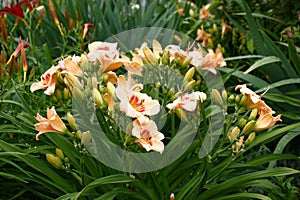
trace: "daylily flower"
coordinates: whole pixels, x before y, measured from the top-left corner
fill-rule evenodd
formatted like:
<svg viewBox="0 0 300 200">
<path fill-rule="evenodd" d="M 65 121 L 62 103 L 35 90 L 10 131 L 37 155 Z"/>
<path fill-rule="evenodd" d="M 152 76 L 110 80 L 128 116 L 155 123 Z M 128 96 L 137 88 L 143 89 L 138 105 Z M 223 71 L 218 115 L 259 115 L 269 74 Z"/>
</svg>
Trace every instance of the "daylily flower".
<svg viewBox="0 0 300 200">
<path fill-rule="evenodd" d="M 176 100 L 171 103 L 167 104 L 166 108 L 167 107 L 170 111 L 169 111 L 171 115 L 173 113 L 173 109 L 183 109 L 187 111 L 193 111 L 197 108 L 198 102 L 199 99 L 202 103 L 205 99 L 206 101 L 206 94 L 202 92 L 197 91 L 189 94 L 187 93 L 180 95 Z"/>
<path fill-rule="evenodd" d="M 215 54 L 212 49 L 207 50 L 209 51 L 207 55 L 205 55 L 203 64 L 201 68 L 205 70 L 207 70 L 215 74 L 217 73 L 215 69 L 215 68 L 219 67 L 226 66 L 226 62 L 224 61 L 222 53 L 220 49 L 218 48 L 217 47 Z"/>
<path fill-rule="evenodd" d="M 64 134 L 68 133 L 68 130 L 66 126 L 56 112 L 55 108 L 53 106 L 51 109 L 47 108 L 47 118 L 42 117 L 41 115 L 37 114 L 36 119 L 40 122 L 34 125 L 36 130 L 39 131 L 37 135 L 36 136 L 36 140 L 39 140 L 39 136 L 47 132 L 52 132 L 60 134 Z"/>
<path fill-rule="evenodd" d="M 197 31 L 197 36 L 195 40 L 198 41 L 198 40 L 202 40 L 204 42 L 202 43 L 206 45 L 210 42 L 207 41 L 211 38 L 212 35 L 209 33 L 205 32 L 207 31 L 204 31 L 203 25 L 200 30 L 199 28 Z"/>
<path fill-rule="evenodd" d="M 208 12 L 206 7 L 208 6 L 203 5 L 200 11 L 200 17 L 199 18 L 200 20 L 207 19 L 207 20 L 211 18 L 212 15 L 211 14 L 209 11 Z"/>
<path fill-rule="evenodd" d="M 143 57 L 145 57 L 147 61 L 151 64 L 158 64 L 158 60 L 160 57 L 160 55 L 159 55 L 162 51 L 162 47 L 160 43 L 156 40 L 153 40 L 152 43 L 152 51 L 147 47 L 147 43 L 143 43 L 140 49 L 140 50 L 139 54 Z"/>
<path fill-rule="evenodd" d="M 0 10 L 0 15 L 2 16 L 8 13 L 13 15 L 17 17 L 18 19 L 22 19 L 23 21 L 24 17 L 24 13 L 22 7 L 20 6 L 25 5 L 31 10 L 32 10 L 32 4 L 28 1 L 24 1 L 17 3 L 17 4 L 10 7 L 6 7 Z"/>
<path fill-rule="evenodd" d="M 133 118 L 137 118 L 141 123 L 146 123 L 149 119 L 144 115 L 154 115 L 158 113 L 160 109 L 160 105 L 158 101 L 157 100 L 153 100 L 151 97 L 146 94 L 138 92 L 142 89 L 142 84 L 134 84 L 133 80 L 129 77 L 127 82 L 123 76 L 120 76 L 118 82 L 118 86 L 115 91 L 117 97 L 120 101 L 120 109 L 121 111 L 126 113 L 126 115 Z"/>
<path fill-rule="evenodd" d="M 13 53 L 10 57 L 6 64 L 7 65 L 11 63 L 13 58 L 15 58 L 21 54 L 21 49 L 29 48 L 28 39 L 27 37 L 25 43 L 23 43 L 21 36 L 19 39 L 18 45 L 14 52 Z"/>
<path fill-rule="evenodd" d="M 152 150 L 157 151 L 161 153 L 164 151 L 164 145 L 162 141 L 160 141 L 164 139 L 164 135 L 158 131 L 158 129 L 154 121 L 153 120 L 149 120 L 147 123 L 143 124 L 138 120 L 134 120 L 133 123 L 132 136 L 136 137 L 138 139 L 135 141 L 148 151 Z"/>
<path fill-rule="evenodd" d="M 228 25 L 223 21 L 225 20 L 222 20 L 221 23 L 222 27 L 221 38 L 223 38 L 225 33 L 232 29 L 232 27 Z"/>
<path fill-rule="evenodd" d="M 256 108 L 260 111 L 258 112 L 264 111 L 262 112 L 274 114 L 275 113 L 262 99 L 261 101 L 262 95 L 258 95 L 254 92 L 251 89 L 247 88 L 246 84 L 242 84 L 244 85 L 237 85 L 235 89 L 235 90 L 239 90 L 243 95 L 247 96 L 247 100 L 244 104 L 244 106 L 248 109 L 252 109 Z"/>
<path fill-rule="evenodd" d="M 137 75 L 142 76 L 142 68 L 143 64 L 142 57 L 139 55 L 135 53 L 134 53 L 132 58 L 130 61 L 130 58 L 124 55 L 121 55 L 122 59 L 123 59 L 123 63 L 127 71 L 128 71 L 132 74 L 133 74 Z"/>
<path fill-rule="evenodd" d="M 182 62 L 188 57 L 188 53 L 180 48 L 179 46 L 175 45 L 167 45 L 165 49 L 169 51 L 170 55 L 170 61 L 171 61 L 177 58 L 180 58 L 181 62 Z"/>
<path fill-rule="evenodd" d="M 97 60 L 101 63 L 102 71 L 103 72 L 112 71 L 117 69 L 123 65 L 123 61 L 119 58 L 119 52 L 117 48 L 117 43 L 112 43 L 96 41 L 88 45 L 89 52 L 87 56 L 89 60 L 93 62 Z"/>
<path fill-rule="evenodd" d="M 283 120 L 279 119 L 281 118 L 281 115 L 279 115 L 275 117 L 272 116 L 272 113 L 268 112 L 269 113 L 261 112 L 258 119 L 257 120 L 254 127 L 254 131 L 260 131 L 268 129 L 275 125 L 276 122 L 279 121 L 281 122 Z"/>
<path fill-rule="evenodd" d="M 55 91 L 55 87 L 57 82 L 56 73 L 58 72 L 59 68 L 60 67 L 54 66 L 53 66 L 45 72 L 41 77 L 41 81 L 36 83 L 33 83 L 30 88 L 30 91 L 33 92 L 37 90 L 44 89 L 46 89 L 44 93 L 47 95 L 52 95 Z"/>
<path fill-rule="evenodd" d="M 88 28 L 91 27 L 93 31 L 94 29 L 94 24 L 90 23 L 85 23 L 83 27 L 82 39 L 83 41 L 85 37 L 88 32 Z"/>
<path fill-rule="evenodd" d="M 80 56 L 76 56 L 70 57 L 70 56 L 66 58 L 60 61 L 59 60 L 58 66 L 64 71 L 66 71 L 74 75 L 79 77 L 83 76 L 83 72 L 80 67 L 79 65 L 81 58 Z"/>
</svg>

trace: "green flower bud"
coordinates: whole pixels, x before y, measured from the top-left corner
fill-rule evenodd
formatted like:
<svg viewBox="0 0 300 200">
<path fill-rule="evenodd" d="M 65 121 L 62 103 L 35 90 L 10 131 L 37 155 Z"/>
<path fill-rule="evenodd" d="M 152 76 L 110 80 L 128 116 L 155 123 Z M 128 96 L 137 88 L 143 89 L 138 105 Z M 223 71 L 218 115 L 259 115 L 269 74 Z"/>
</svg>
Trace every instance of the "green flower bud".
<svg viewBox="0 0 300 200">
<path fill-rule="evenodd" d="M 258 113 L 258 109 L 256 108 L 254 108 L 251 112 L 249 118 L 249 120 L 253 120 L 257 118 L 256 117 Z"/>
<path fill-rule="evenodd" d="M 228 95 L 227 96 L 227 91 L 224 89 L 221 94 L 224 101 L 227 101 Z"/>
<path fill-rule="evenodd" d="M 240 133 L 240 129 L 238 127 L 234 127 L 231 132 L 227 135 L 230 141 L 231 142 L 232 142 L 238 137 Z"/>
<path fill-rule="evenodd" d="M 193 77 L 195 73 L 195 67 L 191 67 L 187 72 L 184 77 L 184 81 L 188 81 L 187 82 L 191 80 Z"/>
<path fill-rule="evenodd" d="M 97 104 L 100 108 L 103 104 L 103 100 L 101 95 L 99 91 L 95 88 L 93 88 L 92 95 L 93 93 L 93 97 L 95 104 Z"/>
<path fill-rule="evenodd" d="M 181 109 L 176 109 L 175 111 L 178 117 L 182 120 L 186 122 L 187 121 L 187 117 L 185 111 L 184 111 Z"/>
<path fill-rule="evenodd" d="M 253 129 L 255 125 L 256 122 L 253 120 L 252 120 L 248 122 L 244 127 L 241 134 L 246 135 L 250 133 Z"/>
<path fill-rule="evenodd" d="M 68 121 L 70 126 L 73 131 L 76 131 L 77 130 L 77 126 L 76 125 L 75 120 L 72 114 L 68 112 L 67 115 L 67 121 Z"/>
<path fill-rule="evenodd" d="M 232 93 L 232 95 L 230 95 L 228 99 L 229 103 L 233 103 L 235 101 L 235 97 Z"/>
<path fill-rule="evenodd" d="M 50 154 L 46 154 L 46 159 L 48 162 L 49 163 L 54 167 L 58 169 L 61 169 L 63 166 L 62 160 L 57 156 Z"/>
<path fill-rule="evenodd" d="M 238 95 L 236 95 L 235 99 L 235 103 L 239 103 L 240 101 L 240 96 Z"/>
<path fill-rule="evenodd" d="M 245 104 L 247 101 L 248 97 L 245 95 L 244 94 L 239 103 L 241 106 L 245 105 Z"/>
<path fill-rule="evenodd" d="M 65 88 L 63 90 L 63 99 L 66 100 L 70 99 L 70 93 L 69 89 Z"/>
<path fill-rule="evenodd" d="M 196 82 L 195 80 L 192 80 L 186 84 L 184 88 L 184 91 L 188 91 L 192 90 Z"/>
<path fill-rule="evenodd" d="M 246 125 L 247 121 L 246 119 L 242 118 L 241 118 L 238 123 L 238 125 L 241 129 L 242 128 Z"/>
<path fill-rule="evenodd" d="M 62 98 L 62 93 L 60 89 L 56 89 L 55 91 L 55 95 L 57 99 L 58 100 L 62 100 L 63 96 Z"/>
<path fill-rule="evenodd" d="M 190 63 L 193 58 L 190 56 L 186 58 L 181 65 L 182 68 L 186 68 Z"/>
<path fill-rule="evenodd" d="M 80 100 L 84 100 L 85 98 L 85 96 L 83 92 L 82 93 L 82 89 L 81 91 L 78 87 L 75 87 L 73 91 L 73 97 L 74 97 Z"/>
<path fill-rule="evenodd" d="M 161 58 L 162 62 L 162 64 L 167 65 L 169 64 L 169 59 L 170 61 L 169 56 L 169 50 L 164 50 L 163 54 Z"/>
<path fill-rule="evenodd" d="M 249 145 L 254 141 L 256 134 L 257 133 L 254 132 L 250 133 L 250 134 L 247 139 L 244 143 L 244 144 L 248 146 Z"/>
<path fill-rule="evenodd" d="M 145 46 L 142 50 L 147 60 L 150 64 L 158 64 L 158 61 L 154 54 L 149 48 Z"/>
<path fill-rule="evenodd" d="M 107 85 L 108 92 L 113 98 L 115 95 L 115 86 L 110 82 L 108 82 Z"/>
<path fill-rule="evenodd" d="M 55 152 L 58 157 L 62 160 L 64 160 L 64 154 L 61 149 L 56 148 Z"/>
<path fill-rule="evenodd" d="M 211 96 L 212 94 L 212 99 L 213 99 L 216 104 L 217 102 L 217 104 L 222 106 L 224 103 L 222 98 L 218 90 L 214 89 L 212 89 Z"/>
</svg>

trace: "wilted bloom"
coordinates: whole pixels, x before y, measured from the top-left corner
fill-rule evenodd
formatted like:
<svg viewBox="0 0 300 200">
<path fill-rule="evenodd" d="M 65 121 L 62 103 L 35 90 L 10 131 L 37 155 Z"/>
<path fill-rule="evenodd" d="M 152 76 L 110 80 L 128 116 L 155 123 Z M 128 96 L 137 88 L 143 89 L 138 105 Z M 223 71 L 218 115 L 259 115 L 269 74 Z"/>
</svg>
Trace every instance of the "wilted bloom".
<svg viewBox="0 0 300 200">
<path fill-rule="evenodd" d="M 254 131 L 260 131 L 268 129 L 275 125 L 275 123 L 279 121 L 281 122 L 283 120 L 279 119 L 281 118 L 281 115 L 278 115 L 275 117 L 272 116 L 272 113 L 268 112 L 270 113 L 261 112 L 258 119 L 257 120 L 254 126 Z"/>
<path fill-rule="evenodd" d="M 83 72 L 80 67 L 79 65 L 81 58 L 82 57 L 76 56 L 70 56 L 66 58 L 60 61 L 59 60 L 58 66 L 64 71 L 66 71 L 74 75 L 79 77 L 83 76 Z"/>
<path fill-rule="evenodd" d="M 235 148 L 234 152 L 237 153 L 238 153 L 238 152 L 243 146 L 244 136 L 240 136 L 239 140 L 235 143 Z"/>
<path fill-rule="evenodd" d="M 119 52 L 117 48 L 117 43 L 111 43 L 105 42 L 97 41 L 88 45 L 89 52 L 87 56 L 89 60 L 93 62 L 94 61 L 98 60 L 101 64 L 102 70 L 102 72 L 112 71 L 117 69 L 123 65 L 122 61 L 119 57 Z"/>
<path fill-rule="evenodd" d="M 82 40 L 83 40 L 88 32 L 88 28 L 91 27 L 93 31 L 94 29 L 94 24 L 90 23 L 85 23 L 83 27 Z"/>
<path fill-rule="evenodd" d="M 11 63 L 12 62 L 12 58 L 13 59 L 20 55 L 21 53 L 21 49 L 24 48 L 22 49 L 26 48 L 29 48 L 28 39 L 27 37 L 25 42 L 24 44 L 22 40 L 20 36 L 19 40 L 18 45 L 14 52 L 13 53 L 10 57 L 6 64 L 7 65 Z"/>
<path fill-rule="evenodd" d="M 50 108 L 52 109 L 47 108 L 47 118 L 42 117 L 41 115 L 37 114 L 36 119 L 40 122 L 34 125 L 36 130 L 39 131 L 37 135 L 36 136 L 36 140 L 39 140 L 39 136 L 47 132 L 51 132 L 61 134 L 66 134 L 68 131 L 67 127 L 58 115 L 54 107 Z"/>
<path fill-rule="evenodd" d="M 254 92 L 251 89 L 247 88 L 246 84 L 242 84 L 244 85 L 237 85 L 235 89 L 235 90 L 239 90 L 241 93 L 247 97 L 246 101 L 244 102 L 244 106 L 248 109 L 252 109 L 257 108 L 259 112 L 262 111 L 266 113 L 275 113 L 262 99 L 261 101 L 262 95 L 258 95 Z"/>
<path fill-rule="evenodd" d="M 197 91 L 189 94 L 187 93 L 180 95 L 176 100 L 171 103 L 167 104 L 166 108 L 170 109 L 170 113 L 173 113 L 172 109 L 183 109 L 187 111 L 193 111 L 197 108 L 198 102 L 199 99 L 202 103 L 205 99 L 206 101 L 206 94 L 202 92 Z"/>
<path fill-rule="evenodd" d="M 232 29 L 232 27 L 228 25 L 224 22 L 224 20 L 221 21 L 222 27 L 221 39 L 222 37 L 223 39 L 224 34 L 230 30 Z"/>
<path fill-rule="evenodd" d="M 59 68 L 57 66 L 53 66 L 45 72 L 41 77 L 41 81 L 37 82 L 38 83 L 33 83 L 30 88 L 30 91 L 33 92 L 37 90 L 44 89 L 46 89 L 44 93 L 47 95 L 51 95 L 54 93 L 57 81 L 56 74 L 57 73 Z"/>
<path fill-rule="evenodd" d="M 205 70 L 207 70 L 215 74 L 217 73 L 215 69 L 215 68 L 219 67 L 226 66 L 226 63 L 223 58 L 223 55 L 220 49 L 218 48 L 217 47 L 215 54 L 212 49 L 207 50 L 209 51 L 207 55 L 205 55 L 203 64 L 201 68 Z"/>
<path fill-rule="evenodd" d="M 133 123 L 132 135 L 138 139 L 135 141 L 148 151 L 153 150 L 162 153 L 164 149 L 164 145 L 162 141 L 160 141 L 164 139 L 164 135 L 158 131 L 158 129 L 154 121 L 152 120 L 148 120 L 148 122 L 143 124 L 144 123 L 140 123 L 139 120 L 134 120 Z"/>
<path fill-rule="evenodd" d="M 117 97 L 120 101 L 120 109 L 121 111 L 126 113 L 126 115 L 133 118 L 137 118 L 141 123 L 143 123 L 149 119 L 144 115 L 154 115 L 158 113 L 160 109 L 160 105 L 158 101 L 157 100 L 153 100 L 151 97 L 146 94 L 138 92 L 142 89 L 142 88 L 141 84 L 133 84 L 133 80 L 129 77 L 127 82 L 123 76 L 120 76 L 118 82 L 118 86 L 115 91 Z"/>
<path fill-rule="evenodd" d="M 199 16 L 200 20 L 206 19 L 210 19 L 212 15 L 211 14 L 208 10 L 207 12 L 207 9 L 205 5 L 203 5 L 200 11 L 200 18 Z"/>
</svg>

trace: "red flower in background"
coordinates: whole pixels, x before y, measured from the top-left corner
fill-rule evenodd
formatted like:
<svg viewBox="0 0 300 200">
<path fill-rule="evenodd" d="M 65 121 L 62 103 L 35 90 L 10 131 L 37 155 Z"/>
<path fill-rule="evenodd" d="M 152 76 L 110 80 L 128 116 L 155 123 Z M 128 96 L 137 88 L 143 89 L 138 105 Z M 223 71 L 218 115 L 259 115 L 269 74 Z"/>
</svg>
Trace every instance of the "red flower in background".
<svg viewBox="0 0 300 200">
<path fill-rule="evenodd" d="M 24 1 L 17 3 L 17 4 L 10 7 L 6 7 L 0 10 L 0 15 L 3 16 L 8 13 L 13 15 L 17 17 L 18 18 L 24 19 L 24 13 L 21 6 L 24 5 L 28 6 L 31 11 L 32 9 L 32 7 L 40 1 L 33 1 L 33 3 L 32 3 L 28 1 Z"/>
</svg>

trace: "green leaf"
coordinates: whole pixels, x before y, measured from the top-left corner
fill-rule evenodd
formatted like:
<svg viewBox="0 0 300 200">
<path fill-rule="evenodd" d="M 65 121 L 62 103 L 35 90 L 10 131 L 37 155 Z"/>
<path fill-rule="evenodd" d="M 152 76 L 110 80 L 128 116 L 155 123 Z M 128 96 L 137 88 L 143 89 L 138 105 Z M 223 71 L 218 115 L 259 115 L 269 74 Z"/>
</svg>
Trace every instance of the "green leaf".
<svg viewBox="0 0 300 200">
<path fill-rule="evenodd" d="M 269 85 L 260 89 L 255 91 L 257 93 L 263 92 L 264 91 L 268 89 L 271 89 L 286 85 L 295 84 L 300 84 L 300 78 L 293 78 L 291 79 L 287 79 L 276 82 Z"/>
<path fill-rule="evenodd" d="M 299 127 L 300 126 L 300 122 L 293 124 L 285 126 L 285 127 L 274 129 L 271 131 L 266 132 L 262 133 L 257 136 L 256 137 L 254 141 L 249 146 L 245 148 L 245 152 L 246 151 L 258 145 L 264 144 L 274 140 L 284 134 L 288 131 L 292 130 Z"/>
<path fill-rule="evenodd" d="M 274 151 L 274 154 L 271 154 L 265 155 L 261 157 L 255 158 L 247 162 L 244 163 L 247 165 L 249 165 L 258 166 L 262 164 L 267 163 L 271 161 L 277 160 L 292 159 L 299 160 L 300 158 L 298 156 L 290 154 L 280 154 L 281 152 L 276 153 L 276 155 Z"/>
<path fill-rule="evenodd" d="M 300 76 L 300 56 L 298 54 L 295 46 L 291 40 L 288 40 L 288 46 L 289 54 L 290 58 L 293 63 L 296 70 L 299 76 Z"/>
<path fill-rule="evenodd" d="M 280 94 L 272 94 L 268 93 L 264 95 L 264 98 L 268 99 L 272 101 L 277 102 L 285 103 L 295 106 L 300 107 L 300 100 L 292 97 Z"/>
<path fill-rule="evenodd" d="M 199 199 L 203 200 L 210 199 L 211 199 L 217 196 L 225 196 L 223 195 L 232 191 L 235 191 L 241 188 L 242 189 L 243 188 L 243 184 L 248 182 L 254 180 L 272 177 L 273 176 L 284 176 L 293 174 L 300 173 L 300 171 L 294 169 L 288 168 L 283 168 L 285 167 L 281 168 L 277 168 L 267 169 L 262 171 L 254 172 L 238 176 L 230 179 L 213 187 L 212 187 L 199 195 Z"/>
<path fill-rule="evenodd" d="M 280 59 L 274 56 L 267 56 L 269 57 L 265 57 L 260 60 L 257 61 L 247 69 L 244 73 L 245 74 L 247 74 L 252 71 L 260 67 L 270 63 L 276 62 L 280 62 Z"/>
<path fill-rule="evenodd" d="M 82 195 L 88 191 L 92 189 L 101 185 L 108 184 L 122 183 L 126 183 L 134 181 L 135 180 L 129 177 L 129 176 L 118 174 L 114 175 L 112 175 L 104 177 L 97 179 L 86 186 L 79 192 L 73 197 L 71 198 L 75 200 L 77 199 Z"/>
<path fill-rule="evenodd" d="M 255 199 L 268 200 L 272 200 L 272 199 L 266 196 L 261 194 L 252 193 L 248 193 L 244 192 L 246 193 L 237 193 L 233 194 L 220 197 L 214 198 L 212 199 L 215 200 L 232 200 L 236 199 L 239 200 L 244 199 L 242 200 L 247 199 Z"/>
<path fill-rule="evenodd" d="M 296 129 L 289 132 L 284 136 L 283 136 L 277 144 L 273 153 L 275 154 L 279 154 L 280 155 L 288 143 L 296 137 L 300 135 L 300 128 L 296 128 Z M 273 162 L 270 162 L 268 167 L 271 168 L 272 168 L 276 165 L 276 161 L 271 161 Z M 298 159 L 300 159 L 299 156 Z M 282 155 L 284 155 L 283 153 Z"/>
</svg>

